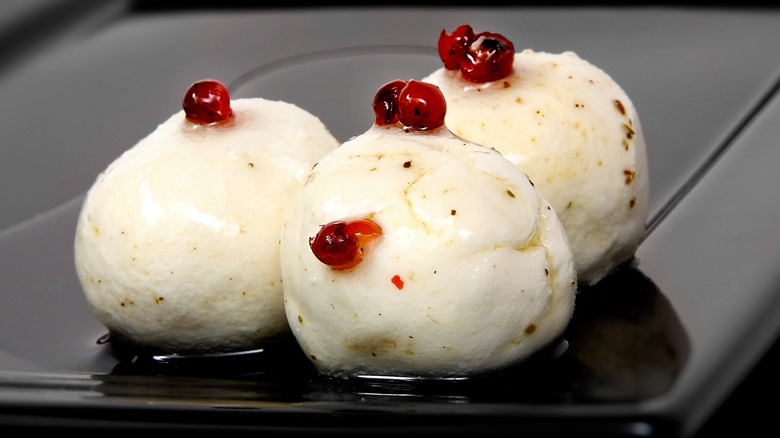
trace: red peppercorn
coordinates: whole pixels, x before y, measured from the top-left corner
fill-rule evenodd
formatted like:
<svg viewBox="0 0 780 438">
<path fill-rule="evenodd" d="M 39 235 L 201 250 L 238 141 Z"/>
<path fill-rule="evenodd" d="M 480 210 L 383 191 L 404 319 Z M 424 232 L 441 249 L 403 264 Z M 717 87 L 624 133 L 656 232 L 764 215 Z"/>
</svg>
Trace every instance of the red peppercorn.
<svg viewBox="0 0 780 438">
<path fill-rule="evenodd" d="M 459 68 L 461 61 L 464 57 L 465 48 L 473 42 L 475 38 L 475 34 L 470 25 L 460 25 L 452 34 L 448 34 L 442 29 L 438 42 L 438 52 L 441 59 L 444 63 L 445 68 L 449 70 L 454 70 Z"/>
<path fill-rule="evenodd" d="M 375 116 L 375 123 L 378 125 L 390 125 L 398 122 L 398 115 L 397 110 L 398 96 L 401 90 L 406 85 L 406 81 L 400 80 L 394 80 L 385 84 L 377 90 L 374 97 L 372 106 Z"/>
<path fill-rule="evenodd" d="M 382 229 L 377 223 L 369 219 L 360 219 L 349 221 L 334 221 L 324 225 L 315 236 L 309 239 L 310 248 L 317 259 L 335 270 L 343 270 L 351 268 L 359 264 L 363 259 L 370 244 L 382 234 Z"/>
<path fill-rule="evenodd" d="M 211 80 L 204 80 L 195 83 L 190 86 L 185 95 L 182 104 L 185 114 L 186 119 L 191 122 L 196 124 L 205 125 L 221 123 L 231 119 L 233 114 L 230 104 L 230 96 L 227 87 L 219 81 Z"/>
<path fill-rule="evenodd" d="M 481 83 L 491 82 L 508 76 L 513 69 L 514 47 L 512 43 L 499 34 L 483 32 L 477 35 L 476 41 L 468 47 L 464 58 L 460 64 L 461 73 L 464 78 L 472 82 Z"/>
<path fill-rule="evenodd" d="M 446 100 L 438 87 L 432 84 L 415 80 L 404 81 L 400 80 L 395 80 L 382 85 L 375 94 L 372 105 L 375 116 L 375 124 L 380 126 L 401 123 L 406 129 L 421 130 L 435 129 L 443 126 L 446 113 Z"/>
<path fill-rule="evenodd" d="M 446 110 L 446 101 L 442 93 L 438 87 L 432 84 L 411 79 L 401 91 L 398 97 L 398 119 L 405 126 L 418 130 L 423 130 L 439 128 L 444 125 Z"/>
</svg>

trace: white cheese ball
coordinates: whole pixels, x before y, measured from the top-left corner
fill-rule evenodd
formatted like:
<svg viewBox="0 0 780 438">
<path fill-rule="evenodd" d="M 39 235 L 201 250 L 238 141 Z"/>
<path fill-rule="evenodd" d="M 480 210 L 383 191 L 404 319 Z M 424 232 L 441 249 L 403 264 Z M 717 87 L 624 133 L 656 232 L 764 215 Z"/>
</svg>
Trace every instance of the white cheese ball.
<svg viewBox="0 0 780 438">
<path fill-rule="evenodd" d="M 573 313 L 576 290 L 576 274 L 568 241 L 553 209 L 531 184 L 527 176 L 494 150 L 457 137 L 444 127 L 428 132 L 405 132 L 395 126 L 376 126 L 343 144 L 319 161 L 289 209 L 281 243 L 282 271 L 287 318 L 299 345 L 322 374 L 339 377 L 370 375 L 441 378 L 471 376 L 498 370 L 522 361 L 562 336 Z M 326 223 L 362 219 L 374 220 L 383 232 L 368 248 L 361 263 L 347 270 L 335 270 L 316 259 L 309 242 Z"/>
<path fill-rule="evenodd" d="M 186 121 L 183 110 L 174 115 L 108 166 L 88 191 L 79 216 L 75 239 L 75 266 L 88 303 L 98 320 L 116 337 L 153 350 L 175 353 L 236 351 L 253 348 L 269 338 L 289 333 L 284 311 L 279 258 L 279 242 L 284 212 L 316 160 L 339 144 L 317 117 L 290 103 L 254 98 L 233 100 L 234 119 L 223 125 L 197 125 Z"/>
<path fill-rule="evenodd" d="M 456 134 L 478 143 L 495 148 L 524 171 L 554 208 L 568 235 L 581 284 L 594 284 L 634 256 L 646 226 L 649 191 L 647 162 L 644 137 L 635 107 L 625 92 L 608 74 L 571 52 L 555 54 L 525 50 L 515 54 L 513 72 L 506 78 L 483 84 L 476 84 L 463 79 L 459 71 L 441 68 L 423 79 L 440 87 L 448 103 L 446 124 Z"/>
</svg>

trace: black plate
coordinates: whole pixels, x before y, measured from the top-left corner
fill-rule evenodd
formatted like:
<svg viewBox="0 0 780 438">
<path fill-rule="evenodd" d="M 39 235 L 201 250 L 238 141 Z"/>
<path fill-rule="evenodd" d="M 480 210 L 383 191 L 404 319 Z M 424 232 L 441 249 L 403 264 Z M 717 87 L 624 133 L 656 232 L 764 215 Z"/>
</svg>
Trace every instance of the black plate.
<svg viewBox="0 0 780 438">
<path fill-rule="evenodd" d="M 773 11 L 645 9 L 425 8 L 334 8 L 146 13 L 120 7 L 75 23 L 66 40 L 31 53 L 0 77 L 0 99 L 13 103 L 0 119 L 3 144 L 0 254 L 0 425 L 106 428 L 310 432 L 465 432 L 506 430 L 550 435 L 575 431 L 625 436 L 691 436 L 775 340 L 780 323 L 772 312 L 780 303 L 777 285 L 780 275 L 780 174 L 775 169 L 780 157 L 774 126 L 780 117 L 780 103 L 775 95 L 780 74 L 780 21 Z M 291 339 L 231 357 L 185 357 L 157 355 L 102 338 L 107 333 L 88 311 L 75 275 L 72 256 L 76 217 L 86 188 L 109 162 L 179 108 L 181 94 L 192 81 L 211 76 L 230 84 L 233 94 L 289 100 L 320 116 L 342 141 L 367 130 L 370 122 L 370 99 L 377 87 L 388 80 L 421 77 L 439 66 L 434 45 L 439 32 L 466 23 L 506 34 L 519 46 L 554 52 L 572 50 L 609 72 L 627 91 L 638 108 L 648 147 L 651 187 L 649 228 L 635 260 L 595 287 L 580 291 L 575 317 L 561 342 L 502 374 L 456 381 L 379 379 L 333 380 L 317 376 Z"/>
</svg>

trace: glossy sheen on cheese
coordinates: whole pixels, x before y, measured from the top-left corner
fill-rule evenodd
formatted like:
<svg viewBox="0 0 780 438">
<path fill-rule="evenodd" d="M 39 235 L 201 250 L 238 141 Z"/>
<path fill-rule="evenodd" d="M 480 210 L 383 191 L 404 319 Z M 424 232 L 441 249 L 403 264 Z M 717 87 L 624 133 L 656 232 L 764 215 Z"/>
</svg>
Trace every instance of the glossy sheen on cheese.
<svg viewBox="0 0 780 438">
<path fill-rule="evenodd" d="M 404 132 L 396 126 L 375 126 L 326 155 L 315 167 L 289 209 L 281 245 L 285 303 L 289 324 L 302 349 L 323 374 L 338 376 L 366 375 L 440 377 L 466 376 L 496 370 L 523 360 L 562 335 L 572 315 L 577 281 L 571 252 L 561 225 L 552 209 L 518 168 L 495 151 L 452 135 L 445 127 L 431 132 Z M 336 271 L 318 261 L 308 245 L 322 225 L 332 221 L 370 218 L 382 227 L 382 235 L 370 246 L 362 262 L 349 270 Z"/>
<path fill-rule="evenodd" d="M 267 338 L 289 332 L 284 312 L 279 261 L 279 242 L 282 223 L 289 201 L 317 160 L 339 144 L 318 118 L 292 104 L 255 98 L 233 100 L 234 120 L 227 125 L 205 126 L 187 123 L 181 110 L 109 165 L 87 193 L 78 221 L 75 239 L 75 266 L 87 300 L 94 314 L 114 335 L 155 350 L 173 352 L 231 351 L 252 348 Z"/>
<path fill-rule="evenodd" d="M 578 272 L 578 282 L 585 284 L 596 283 L 618 265 L 630 259 L 636 251 L 645 228 L 648 204 L 648 172 L 644 138 L 634 105 L 621 87 L 605 72 L 570 52 L 555 54 L 525 50 L 516 54 L 513 73 L 507 78 L 485 84 L 473 84 L 462 79 L 459 71 L 438 70 L 422 80 L 439 86 L 448 103 L 446 124 L 454 133 L 481 144 L 495 148 L 529 175 L 532 181 L 553 206 L 568 235 Z"/>
</svg>

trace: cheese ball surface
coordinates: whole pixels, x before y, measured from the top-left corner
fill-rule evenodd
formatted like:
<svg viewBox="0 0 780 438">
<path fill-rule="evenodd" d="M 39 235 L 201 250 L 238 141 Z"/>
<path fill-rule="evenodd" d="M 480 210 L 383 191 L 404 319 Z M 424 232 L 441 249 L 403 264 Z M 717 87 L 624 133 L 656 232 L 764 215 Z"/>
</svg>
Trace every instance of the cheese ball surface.
<svg viewBox="0 0 780 438">
<path fill-rule="evenodd" d="M 454 133 L 477 143 L 495 148 L 524 171 L 554 208 L 567 233 L 581 284 L 594 284 L 633 256 L 645 230 L 649 194 L 648 171 L 644 137 L 635 107 L 623 89 L 605 72 L 571 52 L 553 54 L 526 49 L 515 54 L 512 73 L 503 79 L 485 83 L 475 83 L 464 80 L 458 70 L 438 69 L 422 80 L 440 87 L 448 102 L 446 124 Z"/>
<path fill-rule="evenodd" d="M 76 270 L 91 310 L 115 337 L 158 351 L 175 353 L 233 351 L 253 348 L 271 337 L 290 333 L 284 314 L 279 256 L 279 242 L 283 217 L 290 200 L 317 159 L 339 144 L 316 117 L 289 103 L 256 98 L 233 101 L 234 119 L 227 124 L 212 126 L 189 123 L 181 110 L 109 165 L 88 191 L 78 219 L 74 250 Z"/>
<path fill-rule="evenodd" d="M 288 211 L 281 247 L 282 270 L 287 318 L 298 343 L 322 374 L 343 377 L 370 375 L 444 378 L 476 375 L 508 367 L 528 357 L 558 338 L 566 328 L 574 307 L 576 279 L 570 248 L 556 214 L 519 169 L 491 148 L 479 146 L 452 135 L 446 128 L 424 133 L 405 132 L 400 129 L 376 125 L 328 154 L 316 165 Z M 363 260 L 353 268 L 338 271 L 319 261 L 308 244 L 324 224 L 334 221 L 370 219 L 380 225 L 383 233 L 366 249 Z"/>
</svg>

